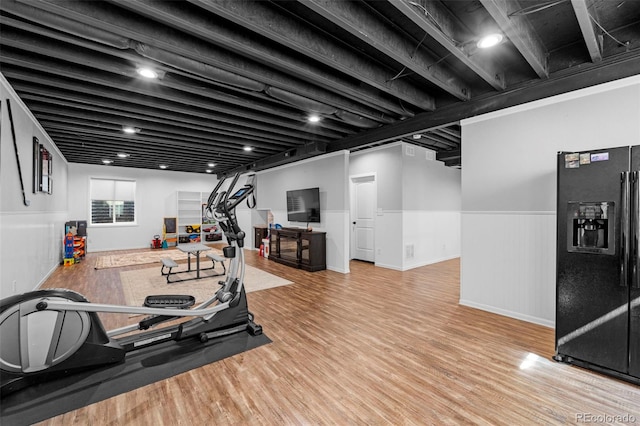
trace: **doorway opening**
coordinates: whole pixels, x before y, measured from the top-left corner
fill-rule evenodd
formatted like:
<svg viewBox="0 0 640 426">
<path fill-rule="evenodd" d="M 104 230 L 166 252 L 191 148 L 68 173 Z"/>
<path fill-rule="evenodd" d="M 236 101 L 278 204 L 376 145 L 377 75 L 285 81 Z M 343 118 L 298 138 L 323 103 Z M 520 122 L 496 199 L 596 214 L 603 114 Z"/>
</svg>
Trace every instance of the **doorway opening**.
<svg viewBox="0 0 640 426">
<path fill-rule="evenodd" d="M 375 219 L 377 207 L 377 185 L 375 172 L 368 174 L 350 176 L 350 259 L 375 263 Z"/>
</svg>

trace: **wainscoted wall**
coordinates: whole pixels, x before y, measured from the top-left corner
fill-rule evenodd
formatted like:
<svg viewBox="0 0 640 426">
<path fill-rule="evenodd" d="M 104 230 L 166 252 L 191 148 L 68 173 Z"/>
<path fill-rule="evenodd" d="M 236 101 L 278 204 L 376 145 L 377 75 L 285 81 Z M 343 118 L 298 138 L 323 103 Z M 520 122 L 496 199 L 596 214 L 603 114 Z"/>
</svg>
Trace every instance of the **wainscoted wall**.
<svg viewBox="0 0 640 426">
<path fill-rule="evenodd" d="M 465 305 L 548 326 L 553 326 L 555 321 L 555 235 L 556 217 L 555 212 L 462 212 L 462 226 L 465 231 L 462 236 L 461 279 L 460 304 Z"/>
<path fill-rule="evenodd" d="M 0 199 L 0 298 L 36 289 L 62 261 L 64 224 L 67 219 L 68 164 L 49 137 L 6 80 L 0 73 L 0 97 L 1 105 L 0 133 L 0 180 L 1 184 Z M 42 192 L 34 193 L 33 142 L 34 136 L 52 154 L 52 194 Z M 18 156 L 15 151 L 6 99 L 10 99 Z M 24 203 L 17 158 L 19 156 L 21 176 L 28 205 Z"/>
<path fill-rule="evenodd" d="M 402 270 L 402 265 L 403 254 L 402 247 L 403 223 L 403 212 L 400 210 L 378 210 L 375 223 L 375 265 L 391 269 Z"/>
<path fill-rule="evenodd" d="M 327 232 L 326 245 L 326 257 L 327 269 L 342 273 L 349 273 L 348 265 L 344 260 L 348 253 L 345 253 L 344 241 L 340 239 L 330 238 Z M 324 232 L 341 229 L 345 223 L 348 224 L 349 216 L 349 211 L 331 210 L 322 210 L 321 214 L 322 224 L 309 224 L 315 230 Z M 287 214 L 286 210 L 270 210 L 274 218 L 274 223 L 287 227 L 303 227 L 307 224 L 292 223 L 287 221 Z M 243 212 L 239 209 L 238 218 L 242 229 L 249 229 L 253 232 L 250 215 L 249 211 Z M 247 238 L 246 247 L 250 249 L 248 245 L 251 239 Z M 242 227 L 246 224 L 246 228 Z M 342 235 L 349 235 L 345 233 Z"/>
<path fill-rule="evenodd" d="M 61 263 L 63 256 L 64 223 L 67 219 L 67 211 L 57 212 L 16 212 L 3 214 L 1 223 L 0 236 L 2 243 L 0 247 L 0 256 L 3 264 L 1 276 L 2 287 L 1 296 L 6 297 L 10 295 L 35 290 Z"/>
<path fill-rule="evenodd" d="M 461 288 L 460 303 L 518 318 L 551 326 L 555 323 L 556 178 L 557 153 L 640 144 L 640 76 L 628 78 L 468 119 L 462 121 L 462 213 Z"/>
<path fill-rule="evenodd" d="M 460 211 L 419 211 L 409 210 L 403 212 L 402 220 L 403 236 L 403 253 L 402 270 L 406 270 L 459 257 L 461 240 L 460 229 Z"/>
<path fill-rule="evenodd" d="M 258 181 L 257 188 L 257 208 L 271 211 L 274 217 L 274 222 L 286 227 L 306 227 L 306 223 L 288 222 L 286 211 L 286 190 L 320 187 L 321 223 L 309 223 L 314 230 L 326 232 L 327 259 L 327 269 L 345 273 L 349 273 L 349 224 L 348 181 L 347 173 L 349 159 L 347 151 L 341 151 L 305 160 L 256 173 Z"/>
<path fill-rule="evenodd" d="M 349 174 L 353 176 L 358 175 L 375 174 L 377 185 L 377 211 L 375 219 L 375 265 L 398 270 L 406 270 L 460 256 L 460 216 L 461 194 L 461 173 L 459 169 L 445 167 L 443 163 L 433 159 L 435 153 L 422 147 L 400 142 L 357 152 L 351 155 Z"/>
</svg>

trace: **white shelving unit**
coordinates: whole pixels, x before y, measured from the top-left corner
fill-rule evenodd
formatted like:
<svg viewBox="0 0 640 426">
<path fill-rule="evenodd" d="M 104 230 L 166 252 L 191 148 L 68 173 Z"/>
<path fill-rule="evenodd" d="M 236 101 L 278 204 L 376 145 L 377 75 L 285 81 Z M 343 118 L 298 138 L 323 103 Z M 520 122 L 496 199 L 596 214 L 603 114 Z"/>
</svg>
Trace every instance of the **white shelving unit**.
<svg viewBox="0 0 640 426">
<path fill-rule="evenodd" d="M 178 237 L 178 244 L 183 244 L 191 242 L 201 242 L 201 234 L 202 228 L 201 224 L 202 216 L 202 197 L 201 192 L 187 191 L 178 191 L 177 196 L 177 215 L 178 221 L 177 225 Z M 193 232 L 192 228 L 197 228 L 197 232 Z"/>
<path fill-rule="evenodd" d="M 220 239 L 219 237 L 210 237 L 211 234 L 220 234 L 220 230 L 215 220 L 205 218 L 203 214 L 208 199 L 209 193 L 198 192 L 194 191 L 177 191 L 177 222 L 178 244 L 186 244 L 194 242 L 201 242 L 203 243 L 216 241 Z"/>
</svg>

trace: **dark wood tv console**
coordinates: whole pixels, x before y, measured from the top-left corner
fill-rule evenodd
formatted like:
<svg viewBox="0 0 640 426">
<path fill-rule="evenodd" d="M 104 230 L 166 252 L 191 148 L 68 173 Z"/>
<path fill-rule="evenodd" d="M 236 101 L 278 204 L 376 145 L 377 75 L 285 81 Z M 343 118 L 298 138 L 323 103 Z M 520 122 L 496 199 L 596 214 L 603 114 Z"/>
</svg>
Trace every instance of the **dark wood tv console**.
<svg viewBox="0 0 640 426">
<path fill-rule="evenodd" d="M 269 259 L 290 266 L 313 272 L 326 269 L 326 233 L 309 231 L 302 228 L 284 228 L 271 230 Z"/>
</svg>

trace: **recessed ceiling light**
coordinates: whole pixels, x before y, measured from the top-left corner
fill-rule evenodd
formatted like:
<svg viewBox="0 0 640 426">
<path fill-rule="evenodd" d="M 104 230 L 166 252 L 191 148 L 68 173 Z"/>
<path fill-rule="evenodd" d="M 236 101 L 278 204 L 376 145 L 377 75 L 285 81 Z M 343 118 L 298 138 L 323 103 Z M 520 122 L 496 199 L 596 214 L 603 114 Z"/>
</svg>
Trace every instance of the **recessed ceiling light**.
<svg viewBox="0 0 640 426">
<path fill-rule="evenodd" d="M 131 154 L 123 153 L 119 153 L 116 155 L 120 158 L 128 158 L 130 155 Z"/>
<path fill-rule="evenodd" d="M 414 137 L 412 138 L 416 140 L 421 138 L 423 136 L 420 134 L 415 134 L 411 136 Z"/>
<path fill-rule="evenodd" d="M 484 36 L 477 43 L 477 47 L 483 49 L 492 47 L 500 43 L 503 39 L 503 35 L 499 33 L 495 33 Z"/>
<path fill-rule="evenodd" d="M 130 126 L 123 126 L 122 130 L 123 130 L 124 133 L 130 134 L 134 134 L 140 132 L 140 130 L 141 129 Z"/>
<path fill-rule="evenodd" d="M 150 79 L 154 79 L 158 78 L 158 73 L 152 69 L 148 68 L 139 68 L 138 67 L 137 72 L 140 76 Z"/>
<path fill-rule="evenodd" d="M 245 146 L 243 149 L 243 150 L 248 152 L 253 150 L 253 148 L 249 146 Z"/>
<path fill-rule="evenodd" d="M 215 167 L 216 164 L 214 163 L 208 163 L 208 167 L 212 168 Z"/>
<path fill-rule="evenodd" d="M 161 165 L 160 163 L 159 168 L 163 169 L 167 169 L 168 167 L 168 165 L 162 164 Z"/>
<path fill-rule="evenodd" d="M 103 159 L 102 162 L 103 164 L 108 165 L 113 163 L 113 160 L 105 159 Z"/>
<path fill-rule="evenodd" d="M 206 169 L 206 173 L 212 173 L 212 170 L 210 169 Z"/>
<path fill-rule="evenodd" d="M 320 121 L 320 116 L 315 114 L 308 116 L 308 121 L 312 123 L 316 123 Z"/>
</svg>

